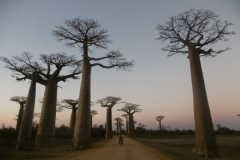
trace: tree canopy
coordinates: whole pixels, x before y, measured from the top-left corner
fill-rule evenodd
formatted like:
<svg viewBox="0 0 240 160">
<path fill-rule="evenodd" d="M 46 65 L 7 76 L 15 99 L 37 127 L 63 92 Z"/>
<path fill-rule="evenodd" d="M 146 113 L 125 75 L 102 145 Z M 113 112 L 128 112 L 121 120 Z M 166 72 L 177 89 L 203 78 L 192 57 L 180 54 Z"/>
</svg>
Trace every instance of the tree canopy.
<svg viewBox="0 0 240 160">
<path fill-rule="evenodd" d="M 200 9 L 198 10 L 191 9 L 187 11 L 182 13 L 181 13 L 176 16 L 172 16 L 169 21 L 164 24 L 159 24 L 156 29 L 158 30 L 158 37 L 155 39 L 164 42 L 169 41 L 169 44 L 162 48 L 162 50 L 169 52 L 169 57 L 177 53 L 187 54 L 188 52 L 187 47 L 192 43 L 199 52 L 198 53 L 202 56 L 215 56 L 220 53 L 221 53 L 230 49 L 229 47 L 222 49 L 216 50 L 204 48 L 205 47 L 216 43 L 220 41 L 227 41 L 229 40 L 225 37 L 229 35 L 233 35 L 236 33 L 233 31 L 229 31 L 228 28 L 234 24 L 227 21 L 223 21 L 219 19 L 219 15 L 216 15 L 213 11 Z"/>
</svg>

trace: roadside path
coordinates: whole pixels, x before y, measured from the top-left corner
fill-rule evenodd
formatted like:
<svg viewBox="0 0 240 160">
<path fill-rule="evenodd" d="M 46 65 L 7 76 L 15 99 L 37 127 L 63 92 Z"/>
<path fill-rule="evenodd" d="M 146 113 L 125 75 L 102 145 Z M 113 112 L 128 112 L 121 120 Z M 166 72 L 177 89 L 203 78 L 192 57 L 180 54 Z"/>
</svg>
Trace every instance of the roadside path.
<svg viewBox="0 0 240 160">
<path fill-rule="evenodd" d="M 139 142 L 127 137 L 124 137 L 124 143 L 121 147 L 118 143 L 118 141 L 117 137 L 112 138 L 114 139 L 108 140 L 100 145 L 93 146 L 93 148 L 86 150 L 82 150 L 75 154 L 68 157 L 69 160 L 80 160 L 78 159 L 85 160 L 170 160 L 170 158 L 167 158 L 163 156 L 158 153 L 153 149 L 147 146 L 146 146 Z"/>
</svg>

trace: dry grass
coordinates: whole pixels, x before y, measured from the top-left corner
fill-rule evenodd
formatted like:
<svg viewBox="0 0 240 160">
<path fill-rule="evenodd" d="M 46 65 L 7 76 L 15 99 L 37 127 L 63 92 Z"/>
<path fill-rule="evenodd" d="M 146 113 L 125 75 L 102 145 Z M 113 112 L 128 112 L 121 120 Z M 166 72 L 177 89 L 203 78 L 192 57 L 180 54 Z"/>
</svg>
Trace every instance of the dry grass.
<svg viewBox="0 0 240 160">
<path fill-rule="evenodd" d="M 193 155 L 191 155 L 191 149 L 194 147 L 195 143 L 195 138 L 192 136 L 181 136 L 177 137 L 171 138 L 151 139 L 140 139 L 138 140 L 146 145 L 150 146 L 155 149 L 155 151 L 166 156 L 167 157 L 169 157 L 174 160 L 200 160 L 207 159 L 202 157 L 197 157 Z M 240 136 L 234 135 L 236 136 L 217 136 L 217 141 L 219 149 L 221 160 L 240 160 Z"/>
</svg>

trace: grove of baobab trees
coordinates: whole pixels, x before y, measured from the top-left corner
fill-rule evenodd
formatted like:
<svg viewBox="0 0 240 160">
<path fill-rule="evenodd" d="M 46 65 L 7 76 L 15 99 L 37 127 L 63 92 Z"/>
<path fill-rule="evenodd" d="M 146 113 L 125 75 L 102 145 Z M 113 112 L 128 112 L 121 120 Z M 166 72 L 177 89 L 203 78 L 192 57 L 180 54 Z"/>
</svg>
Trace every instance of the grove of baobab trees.
<svg viewBox="0 0 240 160">
<path fill-rule="evenodd" d="M 122 109 L 117 109 L 117 111 L 122 111 L 126 113 L 126 115 L 127 113 L 129 118 L 128 127 L 128 136 L 132 137 L 131 136 L 133 135 L 134 131 L 134 121 L 133 114 L 136 113 L 140 112 L 143 110 L 137 107 L 141 106 L 137 104 L 127 103 L 125 103 L 124 107 L 120 108 Z"/>
<path fill-rule="evenodd" d="M 99 103 L 101 106 L 102 107 L 104 108 L 105 107 L 107 108 L 106 119 L 106 139 L 111 139 L 112 137 L 112 110 L 113 106 L 120 103 L 121 99 L 120 97 L 115 97 L 109 96 L 107 97 L 99 100 L 98 99 L 96 103 Z"/>
<path fill-rule="evenodd" d="M 58 86 L 57 85 L 59 81 L 65 82 L 68 78 L 77 79 L 77 75 L 81 74 L 81 67 L 80 63 L 76 60 L 75 56 L 66 56 L 65 53 L 61 53 L 45 55 L 41 54 L 40 57 L 40 61 L 47 66 L 43 68 L 42 64 L 32 60 L 33 56 L 28 52 L 24 52 L 21 57 L 17 56 L 13 56 L 11 60 L 5 57 L 1 57 L 1 60 L 7 64 L 5 67 L 13 71 L 13 75 L 16 79 L 18 81 L 29 79 L 31 80 L 35 77 L 36 82 L 45 86 L 45 91 L 43 101 L 42 108 L 37 136 L 35 144 L 38 146 L 54 146 L 55 125 L 56 113 L 57 91 Z M 59 75 L 63 67 L 71 67 L 72 69 L 68 75 Z M 57 67 L 52 73 L 53 67 L 53 66 Z M 36 92 L 33 88 L 31 92 Z M 28 121 L 27 123 L 32 123 L 32 121 Z M 33 97 L 35 103 L 35 96 Z M 35 95 L 35 93 L 32 94 Z"/>
<path fill-rule="evenodd" d="M 159 123 L 159 130 L 161 130 L 162 129 L 161 122 L 164 117 L 165 116 L 157 116 L 156 119 Z"/>
<path fill-rule="evenodd" d="M 165 24 L 159 24 L 156 29 L 158 30 L 158 37 L 155 39 L 164 42 L 169 41 L 167 42 L 171 43 L 162 48 L 163 51 L 169 52 L 169 56 L 180 53 L 181 54 L 187 54 L 190 63 L 190 67 L 192 82 L 193 95 L 194 111 L 195 125 L 196 135 L 196 146 L 192 149 L 192 153 L 198 156 L 213 157 L 219 157 L 219 152 L 214 133 L 212 120 L 209 106 L 207 97 L 203 75 L 201 66 L 200 57 L 213 57 L 225 51 L 229 50 L 229 48 L 215 50 L 211 48 L 207 50 L 207 46 L 214 44 L 220 41 L 227 41 L 226 36 L 233 35 L 236 33 L 227 29 L 234 24 L 227 21 L 220 20 L 218 15 L 213 12 L 209 10 L 197 10 L 191 9 L 187 11 L 182 13 L 181 13 L 176 16 L 172 16 Z"/>
<path fill-rule="evenodd" d="M 124 58 L 123 54 L 118 51 L 111 51 L 104 56 L 98 58 L 89 56 L 89 47 L 93 46 L 97 48 L 107 49 L 107 45 L 112 42 L 109 38 L 108 31 L 104 29 L 101 29 L 100 24 L 96 21 L 92 19 L 83 19 L 79 17 L 70 20 L 66 20 L 64 24 L 56 27 L 56 29 L 51 33 L 56 37 L 58 41 L 64 41 L 66 46 L 73 47 L 78 46 L 82 51 L 82 75 L 80 89 L 78 108 L 78 115 L 77 120 L 75 126 L 74 134 L 72 144 L 72 150 L 79 149 L 86 149 L 91 147 L 91 139 L 89 131 L 89 118 L 90 112 L 91 90 L 91 71 L 92 67 L 97 66 L 108 69 L 111 68 L 115 68 L 123 70 L 127 70 L 134 65 L 133 61 L 128 61 Z M 107 65 L 98 62 L 102 60 L 108 60 Z"/>
<path fill-rule="evenodd" d="M 19 132 L 19 131 L 22 120 L 24 109 L 27 97 L 19 96 L 13 96 L 15 97 L 11 97 L 10 100 L 11 101 L 17 102 L 20 106 L 18 115 L 17 116 L 16 131 L 18 134 Z"/>
</svg>

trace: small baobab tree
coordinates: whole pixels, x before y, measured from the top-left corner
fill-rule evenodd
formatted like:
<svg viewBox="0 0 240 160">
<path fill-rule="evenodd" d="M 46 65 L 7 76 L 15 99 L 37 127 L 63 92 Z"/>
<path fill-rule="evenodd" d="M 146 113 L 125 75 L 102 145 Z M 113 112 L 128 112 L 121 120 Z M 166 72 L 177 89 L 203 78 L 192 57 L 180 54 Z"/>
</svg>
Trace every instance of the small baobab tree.
<svg viewBox="0 0 240 160">
<path fill-rule="evenodd" d="M 68 99 L 63 99 L 61 102 L 60 107 L 62 108 L 71 109 L 71 113 L 69 125 L 70 130 L 73 132 L 74 130 L 76 119 L 76 113 L 78 106 L 77 108 L 78 100 Z"/>
<path fill-rule="evenodd" d="M 17 116 L 17 120 L 16 118 L 17 121 L 16 128 L 17 133 L 19 133 L 19 131 L 22 120 L 24 109 L 27 97 L 19 96 L 13 96 L 15 97 L 11 97 L 10 100 L 11 101 L 16 102 L 20 105 L 19 112 Z"/>
<path fill-rule="evenodd" d="M 163 118 L 166 118 L 163 116 L 158 116 L 155 118 L 159 123 L 159 130 L 163 129 L 162 128 L 161 122 Z"/>
<path fill-rule="evenodd" d="M 91 131 L 92 129 L 92 117 L 98 114 L 99 113 L 95 110 L 91 110 L 90 113 L 90 117 L 89 115 L 90 119 L 89 121 L 90 129 Z M 91 133 L 91 132 L 90 131 L 90 133 Z"/>
<path fill-rule="evenodd" d="M 129 131 L 128 126 L 129 126 L 128 123 L 129 125 L 128 114 L 122 114 L 121 116 L 126 118 L 126 133 L 128 136 L 128 129 Z"/>
<path fill-rule="evenodd" d="M 123 54 L 118 51 L 111 51 L 104 56 L 98 58 L 89 56 L 89 47 L 92 46 L 98 48 L 107 49 L 107 45 L 112 42 L 109 39 L 108 31 L 100 28 L 100 24 L 96 21 L 92 19 L 83 19 L 79 17 L 70 20 L 66 20 L 64 25 L 56 26 L 56 30 L 53 30 L 53 34 L 57 39 L 59 41 L 65 41 L 65 45 L 72 47 L 78 46 L 82 51 L 82 61 L 83 71 L 81 81 L 79 98 L 78 109 L 78 115 L 76 123 L 75 128 L 72 144 L 72 150 L 81 149 L 86 149 L 91 147 L 91 139 L 89 131 L 89 121 L 91 94 L 90 83 L 91 85 L 91 71 L 92 67 L 97 66 L 101 67 L 106 69 L 115 68 L 123 70 L 127 70 L 134 65 L 133 61 L 128 61 L 124 58 Z M 109 64 L 100 63 L 101 60 L 105 60 Z"/>
<path fill-rule="evenodd" d="M 65 82 L 68 78 L 77 79 L 77 75 L 81 74 L 81 63 L 76 60 L 75 56 L 68 56 L 64 53 L 59 53 L 46 55 L 42 54 L 40 56 L 40 61 L 47 67 L 43 67 L 39 62 L 33 61 L 33 57 L 29 52 L 24 52 L 21 57 L 14 56 L 12 61 L 7 58 L 1 56 L 1 60 L 8 64 L 6 67 L 14 72 L 14 75 L 17 79 L 19 81 L 28 79 L 33 80 L 33 73 L 37 74 L 36 75 L 36 82 L 45 86 L 45 91 L 42 106 L 42 108 L 39 125 L 35 144 L 38 146 L 54 146 L 55 128 L 56 109 L 57 103 L 57 88 L 58 88 L 57 84 L 61 81 Z M 63 67 L 68 67 L 72 68 L 67 75 L 59 75 Z M 28 122 L 28 123 L 32 124 L 32 121 Z M 54 66 L 57 69 L 53 70 Z M 34 99 L 35 102 L 35 96 Z"/>
<path fill-rule="evenodd" d="M 116 133 L 117 135 L 121 135 L 121 126 L 123 125 L 122 122 L 123 120 L 121 118 L 117 117 L 113 120 L 117 122 L 115 123 L 116 125 Z"/>
<path fill-rule="evenodd" d="M 191 9 L 187 11 L 179 14 L 175 16 L 170 17 L 170 20 L 163 25 L 159 24 L 156 29 L 158 30 L 158 35 L 159 35 L 156 39 L 164 42 L 168 41 L 171 43 L 162 48 L 163 51 L 169 52 L 169 56 L 180 53 L 181 54 L 187 54 L 190 62 L 190 67 L 192 82 L 193 93 L 194 111 L 195 124 L 196 136 L 196 146 L 193 148 L 192 153 L 198 156 L 213 157 L 219 157 L 219 152 L 214 133 L 213 125 L 209 106 L 207 97 L 203 75 L 201 66 L 200 57 L 213 57 L 225 51 L 229 50 L 229 48 L 215 50 L 211 48 L 207 50 L 207 46 L 214 44 L 220 41 L 227 41 L 226 36 L 233 35 L 236 33 L 227 29 L 234 24 L 227 21 L 220 20 L 218 15 L 213 12 L 209 10 L 197 10 Z"/>
<path fill-rule="evenodd" d="M 96 100 L 98 101 L 96 103 L 100 104 L 102 108 L 106 107 L 107 108 L 106 121 L 106 139 L 111 139 L 112 137 L 112 110 L 113 106 L 120 103 L 121 99 L 120 97 L 116 97 L 108 96 L 108 97 L 102 99 Z"/>
<path fill-rule="evenodd" d="M 127 103 L 125 103 L 124 107 L 120 108 L 122 109 L 117 109 L 117 111 L 122 111 L 128 114 L 129 119 L 128 128 L 128 135 L 131 137 L 133 135 L 134 129 L 134 121 L 133 114 L 136 113 L 140 112 L 143 110 L 137 107 L 141 106 L 137 104 Z"/>
</svg>

